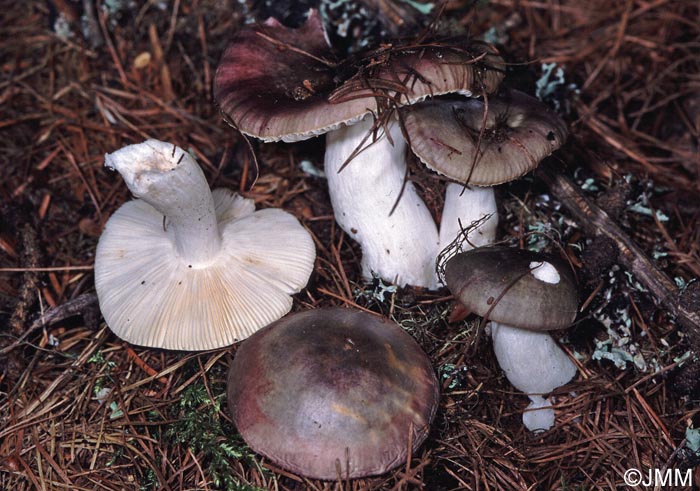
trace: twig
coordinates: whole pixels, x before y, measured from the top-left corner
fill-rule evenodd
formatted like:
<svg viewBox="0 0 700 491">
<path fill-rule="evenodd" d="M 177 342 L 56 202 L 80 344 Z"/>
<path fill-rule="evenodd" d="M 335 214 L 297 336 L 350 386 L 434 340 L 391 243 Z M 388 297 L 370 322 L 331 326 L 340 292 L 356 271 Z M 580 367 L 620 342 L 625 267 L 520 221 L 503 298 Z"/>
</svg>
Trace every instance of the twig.
<svg viewBox="0 0 700 491">
<path fill-rule="evenodd" d="M 5 272 L 51 272 L 74 271 L 90 271 L 94 269 L 94 265 L 77 265 L 73 266 L 67 265 L 69 266 L 43 267 L 28 267 L 6 268 L 0 268 L 0 273 Z"/>
<path fill-rule="evenodd" d="M 103 39 L 101 35 L 100 28 L 96 15 L 94 1 L 92 0 L 83 0 L 83 6 L 84 16 L 86 20 L 85 34 L 90 45 L 93 49 L 99 48 L 103 43 Z"/>
<path fill-rule="evenodd" d="M 692 311 L 679 301 L 680 293 L 674 282 L 656 266 L 633 240 L 607 214 L 584 195 L 575 183 L 562 174 L 548 161 L 543 161 L 535 174 L 548 186 L 551 193 L 566 207 L 586 233 L 592 236 L 606 236 L 614 241 L 619 251 L 619 261 L 628 270 L 659 300 L 690 334 L 694 345 L 700 348 L 700 313 Z"/>
<path fill-rule="evenodd" d="M 79 315 L 84 316 L 97 307 L 97 295 L 90 293 L 79 295 L 79 296 L 56 307 L 51 308 L 39 316 L 31 325 L 30 330 L 43 326 L 51 325 L 61 321 L 67 318 Z M 96 329 L 98 325 L 89 325 L 88 327 Z"/>
<path fill-rule="evenodd" d="M 154 377 L 157 381 L 164 385 L 165 385 L 169 382 L 165 376 L 158 377 L 158 372 L 145 362 L 132 348 L 125 344 L 125 348 L 129 358 L 131 358 L 137 366 L 146 372 L 150 377 Z"/>
<path fill-rule="evenodd" d="M 24 277 L 21 289 L 10 322 L 11 331 L 16 335 L 22 334 L 24 326 L 30 310 L 37 297 L 37 291 L 39 287 L 39 282 L 37 274 L 32 269 L 37 267 L 39 260 L 39 245 L 36 230 L 29 224 L 25 224 L 21 232 L 23 244 L 22 259 L 24 266 Z"/>
</svg>

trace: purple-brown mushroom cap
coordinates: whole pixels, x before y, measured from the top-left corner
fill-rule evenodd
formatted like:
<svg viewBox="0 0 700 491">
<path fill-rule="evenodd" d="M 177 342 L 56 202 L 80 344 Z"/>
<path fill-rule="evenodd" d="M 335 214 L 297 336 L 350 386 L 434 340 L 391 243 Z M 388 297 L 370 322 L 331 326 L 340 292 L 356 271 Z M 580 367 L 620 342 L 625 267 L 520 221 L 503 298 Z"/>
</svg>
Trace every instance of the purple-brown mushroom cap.
<svg viewBox="0 0 700 491">
<path fill-rule="evenodd" d="M 292 314 L 260 330 L 243 343 L 237 352 L 229 373 L 228 384 L 228 401 L 233 420 L 240 434 L 251 448 L 285 469 L 309 477 L 321 479 L 353 478 L 381 474 L 405 462 L 409 451 L 415 451 L 426 437 L 437 406 L 439 395 L 438 384 L 428 358 L 415 341 L 395 323 L 362 312 L 338 308 L 327 308 Z"/>
<path fill-rule="evenodd" d="M 318 11 L 312 10 L 306 23 L 298 28 L 288 28 L 271 18 L 262 25 L 242 29 L 226 49 L 217 69 L 214 82 L 214 96 L 222 111 L 233 125 L 243 133 L 267 141 L 296 141 L 309 138 L 357 121 L 367 114 L 388 107 L 388 100 L 398 106 L 423 100 L 428 97 L 447 93 L 478 94 L 495 92 L 504 75 L 502 60 L 488 44 L 470 42 L 454 45 L 435 44 L 381 49 L 361 57 L 338 63 L 326 40 Z"/>
<path fill-rule="evenodd" d="M 560 259 L 547 254 L 501 246 L 489 246 L 476 248 L 456 255 L 447 261 L 445 268 L 446 285 L 456 298 L 472 312 L 489 320 L 514 327 L 535 330 L 549 330 L 566 328 L 574 321 L 578 308 L 578 295 L 576 282 L 570 267 Z"/>
<path fill-rule="evenodd" d="M 540 161 L 562 145 L 567 135 L 566 125 L 562 119 L 538 100 L 519 91 L 508 90 L 488 99 L 488 109 L 484 120 L 485 100 L 462 98 L 458 99 L 438 98 L 402 109 L 405 126 L 413 152 L 431 169 L 456 181 L 481 186 L 491 186 L 513 180 L 536 168 Z M 478 157 L 474 158 L 478 148 Z"/>
</svg>

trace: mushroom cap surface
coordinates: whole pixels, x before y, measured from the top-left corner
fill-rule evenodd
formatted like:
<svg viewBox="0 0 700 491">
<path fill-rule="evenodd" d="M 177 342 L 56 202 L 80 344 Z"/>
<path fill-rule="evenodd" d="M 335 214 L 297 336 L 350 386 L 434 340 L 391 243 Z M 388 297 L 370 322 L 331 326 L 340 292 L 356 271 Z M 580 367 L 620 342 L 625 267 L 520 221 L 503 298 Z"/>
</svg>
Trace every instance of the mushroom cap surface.
<svg viewBox="0 0 700 491">
<path fill-rule="evenodd" d="M 481 186 L 492 186 L 513 180 L 536 168 L 540 161 L 562 145 L 567 135 L 567 129 L 563 120 L 540 101 L 516 90 L 507 90 L 488 98 L 488 110 L 484 121 L 485 102 L 480 99 L 458 98 L 438 98 L 401 109 L 412 150 L 427 167 L 456 181 Z M 478 155 L 475 160 L 478 142 Z M 485 130 L 481 134 L 482 124 Z"/>
<path fill-rule="evenodd" d="M 558 258 L 545 254 L 503 246 L 476 248 L 456 255 L 447 261 L 445 268 L 446 285 L 456 298 L 473 312 L 492 321 L 518 328 L 537 330 L 549 330 L 567 328 L 576 317 L 578 305 L 577 286 L 570 267 Z"/>
<path fill-rule="evenodd" d="M 353 478 L 384 473 L 406 461 L 410 432 L 413 452 L 424 441 L 435 413 L 439 397 L 439 387 L 428 358 L 417 343 L 395 323 L 363 312 L 339 308 L 327 308 L 292 314 L 260 330 L 243 343 L 236 354 L 228 376 L 228 402 L 235 426 L 251 448 L 286 469 L 305 476 L 321 479 Z"/>
<path fill-rule="evenodd" d="M 490 45 L 470 41 L 455 45 L 442 45 L 438 43 L 410 48 L 395 47 L 337 63 L 326 39 L 318 11 L 312 10 L 307 22 L 299 28 L 287 28 L 271 17 L 261 26 L 247 27 L 240 31 L 225 50 L 216 72 L 214 83 L 214 98 L 236 128 L 245 134 L 267 141 L 295 141 L 307 139 L 337 128 L 342 124 L 352 124 L 367 114 L 388 106 L 389 98 L 397 105 L 416 102 L 435 95 L 457 92 L 469 95 L 494 92 L 505 74 L 503 61 Z"/>
</svg>

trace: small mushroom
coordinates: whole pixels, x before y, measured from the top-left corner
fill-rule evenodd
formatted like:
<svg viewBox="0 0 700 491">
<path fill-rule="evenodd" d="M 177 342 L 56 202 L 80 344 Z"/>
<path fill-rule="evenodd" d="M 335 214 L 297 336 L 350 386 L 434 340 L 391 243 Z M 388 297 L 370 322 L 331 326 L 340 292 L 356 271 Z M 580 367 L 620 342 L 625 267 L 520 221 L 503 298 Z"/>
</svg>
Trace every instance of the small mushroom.
<svg viewBox="0 0 700 491">
<path fill-rule="evenodd" d="M 253 450 L 286 469 L 304 476 L 321 479 L 355 478 L 380 474 L 402 464 L 425 440 L 438 403 L 439 387 L 429 360 L 416 342 L 395 323 L 360 311 L 337 308 L 327 308 L 292 314 L 260 330 L 243 343 L 236 353 L 228 376 L 228 402 L 233 421 L 242 437 Z"/>
<path fill-rule="evenodd" d="M 335 217 L 344 231 L 360 243 L 363 251 L 363 276 L 370 278 L 373 272 L 400 285 L 409 284 L 434 288 L 438 286 L 434 271 L 439 241 L 437 228 L 427 208 L 411 183 L 406 183 L 405 141 L 392 112 L 396 107 L 413 104 L 441 94 L 454 93 L 466 95 L 494 92 L 503 77 L 503 62 L 492 47 L 481 43 L 465 42 L 446 45 L 438 43 L 376 50 L 364 56 L 338 62 L 327 43 L 318 13 L 312 10 L 306 24 L 297 29 L 286 28 L 271 18 L 262 26 L 242 30 L 225 51 L 216 73 L 214 88 L 215 98 L 233 126 L 245 134 L 267 141 L 298 141 L 328 132 L 325 167 Z"/>
<path fill-rule="evenodd" d="M 509 381 L 519 390 L 527 394 L 531 402 L 523 416 L 524 425 L 531 431 L 548 430 L 554 423 L 554 413 L 550 400 L 541 397 L 572 380 L 577 368 L 546 331 L 567 328 L 573 321 L 577 312 L 578 298 L 576 284 L 569 266 L 553 256 L 501 246 L 479 247 L 459 254 L 446 261 L 445 276 L 447 287 L 467 309 L 491 321 L 491 332 L 496 356 Z"/>
<path fill-rule="evenodd" d="M 210 190 L 202 170 L 188 153 L 172 144 L 148 139 L 142 143 L 127 146 L 105 157 L 105 166 L 119 171 L 136 200 L 125 203 L 111 216 L 98 243 L 95 261 L 95 281 L 100 307 L 107 324 L 120 338 L 137 345 L 180 350 L 203 350 L 226 346 L 245 338 L 260 328 L 278 319 L 291 309 L 292 295 L 305 286 L 313 268 L 316 251 L 310 235 L 292 215 L 276 208 L 255 211 L 254 202 L 225 189 Z"/>
</svg>

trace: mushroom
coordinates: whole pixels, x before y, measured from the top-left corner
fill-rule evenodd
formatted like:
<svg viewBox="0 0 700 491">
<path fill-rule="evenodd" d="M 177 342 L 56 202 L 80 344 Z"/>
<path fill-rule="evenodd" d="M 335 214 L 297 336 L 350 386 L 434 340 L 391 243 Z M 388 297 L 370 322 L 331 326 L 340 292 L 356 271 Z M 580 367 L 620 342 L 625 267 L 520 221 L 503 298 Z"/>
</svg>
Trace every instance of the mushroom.
<svg viewBox="0 0 700 491">
<path fill-rule="evenodd" d="M 225 51 L 216 73 L 214 89 L 216 99 L 231 124 L 242 133 L 267 141 L 298 141 L 328 132 L 325 166 L 334 213 L 342 229 L 361 244 L 363 255 L 363 276 L 370 277 L 373 272 L 400 285 L 409 284 L 434 288 L 438 286 L 433 267 L 440 239 L 432 217 L 411 183 L 406 183 L 405 143 L 393 110 L 397 107 L 420 102 L 427 98 L 449 93 L 469 94 L 494 92 L 503 77 L 503 62 L 491 47 L 482 43 L 464 42 L 447 45 L 433 43 L 419 46 L 383 48 L 362 57 L 336 62 L 325 38 L 318 13 L 312 10 L 306 24 L 297 29 L 286 28 L 271 18 L 262 26 L 242 30 Z"/>
<path fill-rule="evenodd" d="M 576 284 L 570 268 L 560 260 L 550 255 L 500 246 L 479 247 L 456 255 L 445 264 L 445 277 L 448 288 L 466 308 L 490 321 L 495 354 L 509 381 L 519 390 L 527 394 L 531 402 L 523 416 L 524 425 L 531 431 L 548 430 L 554 423 L 554 412 L 550 400 L 542 397 L 573 379 L 577 368 L 546 331 L 569 327 L 577 313 L 578 298 Z"/>
<path fill-rule="evenodd" d="M 562 145 L 567 135 L 566 125 L 561 118 L 536 99 L 516 90 L 503 89 L 486 101 L 470 98 L 437 98 L 400 109 L 411 149 L 428 168 L 459 183 L 466 183 L 467 187 L 453 183 L 448 186 L 440 234 L 440 251 L 448 246 L 459 234 L 458 220 L 465 226 L 482 217 L 490 217 L 476 230 L 470 231 L 469 242 L 476 246 L 486 245 L 494 240 L 497 216 L 493 186 L 514 180 L 537 167 L 540 161 Z"/>
<path fill-rule="evenodd" d="M 402 464 L 425 440 L 439 400 L 439 386 L 428 357 L 413 339 L 395 323 L 360 311 L 338 308 L 325 308 L 292 314 L 262 329 L 245 341 L 237 351 L 228 375 L 228 402 L 233 421 L 242 437 L 253 450 L 292 472 L 309 477 L 328 480 L 360 477 L 380 474 Z"/>
<path fill-rule="evenodd" d="M 95 261 L 95 281 L 100 307 L 106 322 L 115 334 L 133 344 L 179 350 L 206 350 L 233 344 L 287 313 L 292 307 L 292 295 L 305 286 L 313 268 L 316 251 L 310 235 L 291 214 L 277 209 L 255 210 L 254 202 L 226 189 L 210 190 L 202 170 L 188 153 L 172 144 L 148 139 L 142 143 L 127 146 L 105 157 L 105 165 L 121 174 L 130 190 L 137 199 L 124 204 L 111 216 L 98 243 Z"/>
</svg>

